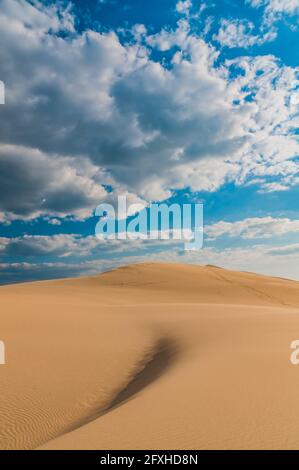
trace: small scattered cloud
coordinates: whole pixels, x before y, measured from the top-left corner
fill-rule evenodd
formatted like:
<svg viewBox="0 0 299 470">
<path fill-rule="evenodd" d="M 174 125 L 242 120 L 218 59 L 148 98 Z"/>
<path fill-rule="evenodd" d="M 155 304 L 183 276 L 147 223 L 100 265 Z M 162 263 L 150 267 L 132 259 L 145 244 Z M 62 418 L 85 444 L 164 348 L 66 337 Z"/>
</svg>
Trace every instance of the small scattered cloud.
<svg viewBox="0 0 299 470">
<path fill-rule="evenodd" d="M 250 21 L 243 19 L 234 19 L 228 20 L 223 18 L 220 23 L 220 27 L 217 34 L 212 38 L 223 46 L 230 48 L 247 48 L 251 47 L 255 45 L 261 45 L 266 42 L 273 41 L 276 37 L 278 33 L 274 30 L 270 30 L 266 32 L 262 31 L 261 33 L 255 34 L 255 25 Z"/>
<path fill-rule="evenodd" d="M 299 220 L 293 220 L 286 218 L 274 218 L 270 216 L 266 217 L 261 217 L 249 218 L 238 221 L 231 222 L 221 221 L 215 223 L 215 224 L 206 226 L 204 231 L 208 238 L 214 240 L 222 236 L 235 237 L 248 240 L 263 239 L 286 235 L 292 233 L 299 233 Z"/>
<path fill-rule="evenodd" d="M 192 1 L 190 0 L 181 0 L 177 2 L 176 6 L 176 10 L 178 13 L 188 15 L 190 10 L 192 6 Z"/>
<path fill-rule="evenodd" d="M 263 7 L 264 9 L 263 20 L 264 24 L 272 24 L 284 18 L 285 17 L 289 17 L 293 16 L 298 15 L 299 11 L 299 4 L 298 0 L 247 0 L 245 1 L 253 7 L 258 8 Z"/>
</svg>

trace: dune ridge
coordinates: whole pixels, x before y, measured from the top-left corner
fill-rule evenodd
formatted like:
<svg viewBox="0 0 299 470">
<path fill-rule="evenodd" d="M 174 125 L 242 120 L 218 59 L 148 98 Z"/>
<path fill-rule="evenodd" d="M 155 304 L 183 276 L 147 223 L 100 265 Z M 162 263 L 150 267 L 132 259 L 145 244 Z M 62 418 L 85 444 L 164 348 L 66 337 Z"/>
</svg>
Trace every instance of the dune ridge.
<svg viewBox="0 0 299 470">
<path fill-rule="evenodd" d="M 0 449 L 117 449 L 140 448 L 148 449 L 261 448 L 299 448 L 299 436 L 297 390 L 299 383 L 299 370 L 290 364 L 290 342 L 299 335 L 299 283 L 295 281 L 227 270 L 211 266 L 181 265 L 168 263 L 145 263 L 120 268 L 97 276 L 5 286 L 0 288 L 1 313 L 0 320 L 0 338 L 6 342 L 7 364 L 0 367 Z"/>
</svg>

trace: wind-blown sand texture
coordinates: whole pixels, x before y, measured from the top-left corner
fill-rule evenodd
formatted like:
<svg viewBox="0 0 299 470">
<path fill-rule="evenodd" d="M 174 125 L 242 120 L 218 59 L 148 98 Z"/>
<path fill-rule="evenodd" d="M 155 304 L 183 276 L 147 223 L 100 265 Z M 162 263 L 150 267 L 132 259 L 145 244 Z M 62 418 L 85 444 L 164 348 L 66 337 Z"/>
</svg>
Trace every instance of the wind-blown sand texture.
<svg viewBox="0 0 299 470">
<path fill-rule="evenodd" d="M 95 277 L 38 282 L 0 287 L 0 339 L 5 342 L 7 365 L 0 365 L 0 449 L 8 449 L 204 449 L 299 448 L 299 367 L 290 364 L 290 343 L 299 337 L 299 282 L 225 270 L 218 267 L 152 263 L 128 266 Z"/>
</svg>

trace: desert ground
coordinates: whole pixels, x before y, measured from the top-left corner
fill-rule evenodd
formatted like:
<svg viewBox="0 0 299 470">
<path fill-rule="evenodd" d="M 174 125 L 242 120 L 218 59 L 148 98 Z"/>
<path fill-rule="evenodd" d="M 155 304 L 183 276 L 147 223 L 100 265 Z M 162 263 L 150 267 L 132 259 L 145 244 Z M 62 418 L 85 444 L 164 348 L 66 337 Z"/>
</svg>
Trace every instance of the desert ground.
<svg viewBox="0 0 299 470">
<path fill-rule="evenodd" d="M 299 337 L 299 282 L 247 273 L 235 272 L 211 266 L 147 263 L 124 267 L 94 277 L 37 282 L 0 287 L 0 339 L 6 343 L 6 365 L 0 365 L 0 449 L 9 449 L 299 449 L 299 366 L 292 365 L 290 343 Z"/>
</svg>

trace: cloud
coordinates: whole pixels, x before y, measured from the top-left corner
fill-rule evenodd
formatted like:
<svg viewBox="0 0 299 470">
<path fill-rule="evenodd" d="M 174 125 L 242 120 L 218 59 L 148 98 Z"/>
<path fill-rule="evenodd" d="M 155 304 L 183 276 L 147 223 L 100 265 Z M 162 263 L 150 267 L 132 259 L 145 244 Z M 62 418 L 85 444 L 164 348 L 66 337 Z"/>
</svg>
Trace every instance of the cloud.
<svg viewBox="0 0 299 470">
<path fill-rule="evenodd" d="M 229 269 L 241 271 L 246 271 L 263 274 L 282 277 L 291 278 L 299 280 L 298 270 L 299 256 L 298 244 L 289 245 L 284 247 L 263 245 L 256 244 L 252 246 L 244 248 L 236 247 L 231 247 L 222 249 L 212 248 L 208 248 L 192 253 L 192 258 L 187 252 L 184 256 L 177 257 L 177 261 L 197 264 L 210 264 L 220 266 Z M 171 257 L 174 261 L 174 256 Z"/>
<path fill-rule="evenodd" d="M 259 7 L 263 6 L 265 7 L 267 12 L 278 13 L 285 13 L 291 15 L 295 14 L 299 11 L 299 7 L 298 0 L 246 0 L 248 4 L 249 3 L 254 7 Z"/>
<path fill-rule="evenodd" d="M 93 235 L 85 236 L 77 234 L 57 234 L 55 235 L 26 235 L 9 238 L 4 237 L 0 238 L 0 260 L 4 261 L 6 258 L 12 260 L 31 260 L 41 261 L 45 258 L 53 260 L 83 258 L 87 261 L 104 258 L 109 255 L 117 253 L 117 257 L 128 256 L 136 253 L 141 254 L 153 249 L 157 252 L 169 249 L 184 251 L 184 240 L 164 239 L 147 239 L 139 234 L 129 240 L 121 240 L 103 237 L 101 240 Z M 234 222 L 220 221 L 204 226 L 204 234 L 207 241 L 215 241 L 224 236 L 246 240 L 251 242 L 260 239 L 269 239 L 275 237 L 280 237 L 299 232 L 299 220 L 293 220 L 286 218 L 275 218 L 269 216 L 263 217 L 248 218 Z M 185 239 L 192 238 L 192 234 L 186 233 Z M 194 254 L 199 257 L 199 252 Z"/>
<path fill-rule="evenodd" d="M 298 163 L 293 159 L 298 155 L 299 145 L 296 130 L 298 126 L 298 108 L 297 104 L 298 90 L 298 70 L 287 66 L 281 66 L 274 56 L 261 56 L 256 58 L 242 57 L 230 61 L 230 65 L 241 69 L 244 73 L 233 82 L 232 86 L 237 86 L 244 92 L 243 99 L 248 100 L 255 109 L 252 114 L 252 139 L 248 154 L 244 153 L 242 160 L 242 169 L 239 178 L 241 184 L 248 180 L 248 176 L 277 177 L 276 184 L 282 178 L 284 184 L 291 184 L 291 177 L 298 173 Z"/>
<path fill-rule="evenodd" d="M 34 235 L 25 235 L 17 237 L 0 237 L 0 260 L 5 261 L 8 259 L 12 261 L 23 260 L 21 261 L 41 262 L 45 259 L 49 259 L 60 262 L 61 258 L 73 261 L 74 259 L 83 258 L 87 261 L 105 258 L 107 255 L 115 257 L 127 256 L 133 253 L 146 253 L 149 248 L 158 251 L 171 247 L 173 248 L 184 247 L 184 240 L 188 240 L 193 239 L 192 233 L 186 230 L 183 240 L 175 239 L 161 239 L 163 234 L 159 233 L 159 238 L 155 239 L 148 239 L 140 233 L 131 233 L 131 239 L 120 240 L 106 237 L 98 238 L 94 235 L 83 236 L 79 234 Z"/>
<path fill-rule="evenodd" d="M 264 7 L 264 24 L 271 24 L 280 20 L 285 16 L 291 16 L 299 14 L 299 5 L 298 0 L 246 0 L 251 6 L 255 8 Z"/>
<path fill-rule="evenodd" d="M 268 2 L 266 2 L 267 9 L 275 13 L 279 13 L 281 12 L 286 13 L 291 15 L 296 13 L 299 12 L 299 5 L 298 0 L 268 0 Z"/>
<path fill-rule="evenodd" d="M 81 164 L 68 157 L 60 157 L 54 154 L 50 155 L 36 149 L 8 144 L 4 145 L 0 144 L 0 214 L 2 214 L 2 220 L 8 219 L 35 217 L 43 214 L 58 214 L 62 216 L 72 213 L 81 218 L 91 215 L 95 206 L 107 195 L 105 189 L 97 183 L 96 178 L 101 178 L 101 172 L 88 161 Z"/>
<path fill-rule="evenodd" d="M 253 23 L 247 20 L 243 19 L 234 19 L 232 20 L 222 19 L 220 23 L 220 27 L 218 33 L 213 36 L 213 39 L 218 42 L 223 46 L 230 48 L 236 48 L 234 47 L 243 48 L 247 48 L 251 47 L 255 45 L 260 45 L 266 42 L 274 40 L 278 34 L 274 30 L 270 30 L 267 32 L 262 31 L 262 34 L 254 34 L 255 27 Z"/>
<path fill-rule="evenodd" d="M 74 17 L 71 11 L 71 3 L 65 6 L 62 1 L 55 4 L 49 5 L 46 8 L 42 1 L 38 0 L 33 0 L 31 3 L 26 0 L 1 0 L 1 20 L 3 21 L 5 17 L 12 19 L 12 25 L 18 34 L 18 29 L 21 28 L 23 34 L 26 30 L 27 34 L 33 38 L 34 36 L 39 35 L 41 36 L 45 33 L 49 33 L 54 34 L 62 31 L 73 32 L 75 31 L 74 22 Z M 30 32 L 30 29 L 35 30 Z"/>
<path fill-rule="evenodd" d="M 124 264 L 145 261 L 149 258 L 159 259 L 160 252 L 162 257 L 168 255 L 162 250 L 173 250 L 182 249 L 183 242 L 179 240 L 146 240 L 140 239 L 124 240 L 98 239 L 94 236 L 85 237 L 77 234 L 59 234 L 51 236 L 29 235 L 10 238 L 0 236 L 0 284 L 54 278 L 95 274 Z M 153 250 L 149 255 L 149 247 Z"/>
<path fill-rule="evenodd" d="M 19 263 L 0 263 L 0 284 L 7 284 L 19 282 L 25 282 L 38 280 L 62 278 L 67 277 L 73 277 L 85 274 L 95 274 L 96 272 L 100 272 L 102 264 L 103 263 L 97 262 L 97 264 L 92 266 L 86 263 L 69 264 L 61 262 L 59 263 L 32 263 L 23 262 Z"/>
<path fill-rule="evenodd" d="M 176 11 L 179 13 L 188 15 L 191 7 L 192 7 L 192 1 L 190 0 L 181 0 L 177 2 L 176 7 Z"/>
<path fill-rule="evenodd" d="M 205 227 L 204 232 L 211 239 L 215 239 L 225 235 L 231 237 L 240 237 L 244 239 L 250 240 L 262 238 L 270 238 L 276 236 L 280 236 L 299 232 L 299 220 L 293 220 L 286 218 L 274 218 L 270 216 L 266 217 L 261 217 L 249 218 L 233 222 L 220 221 L 212 225 Z"/>
<path fill-rule="evenodd" d="M 169 29 L 163 29 L 159 32 L 155 34 L 146 36 L 146 41 L 148 45 L 161 51 L 167 51 L 175 46 L 184 47 L 189 36 L 190 32 L 190 27 L 189 23 L 187 19 L 182 19 L 177 22 L 177 28 L 173 30 Z"/>
<path fill-rule="evenodd" d="M 97 258 L 102 257 L 108 253 L 120 253 L 125 251 L 129 248 L 130 242 L 121 242 L 118 240 L 97 239 L 94 235 L 84 236 L 76 234 L 58 234 L 56 235 L 26 235 L 18 237 L 8 238 L 4 237 L 0 238 L 0 259 L 4 261 L 7 257 L 11 260 L 21 259 L 25 261 L 34 260 L 40 262 L 44 259 L 50 259 L 55 260 L 66 259 L 70 257 L 74 260 L 80 258 L 96 257 Z M 134 240 L 134 245 L 130 248 L 136 249 L 141 242 Z"/>
<path fill-rule="evenodd" d="M 67 257 L 71 255 L 77 257 L 85 256 L 89 255 L 93 248 L 99 245 L 94 237 L 82 237 L 77 235 L 65 234 L 60 234 L 49 236 L 33 235 L 24 235 L 23 237 L 9 238 L 0 238 L 0 258 L 8 257 L 13 260 L 17 257 L 22 257 L 22 259 L 39 258 L 40 261 L 43 258 L 50 258 L 54 257 L 61 258 Z"/>
<path fill-rule="evenodd" d="M 1 122 L 0 133 L 0 161 L 3 165 L 3 179 L 0 210 L 3 218 L 27 218 L 39 215 L 87 217 L 95 206 L 108 196 L 102 186 L 109 184 L 114 190 L 113 195 L 125 191 L 137 200 L 162 200 L 168 198 L 173 190 L 188 186 L 193 190 L 215 191 L 226 182 L 244 184 L 254 177 L 263 178 L 265 189 L 268 177 L 285 178 L 293 174 L 298 146 L 292 130 L 295 124 L 295 104 L 290 97 L 294 95 L 296 86 L 295 69 L 281 65 L 273 56 L 240 58 L 218 65 L 218 51 L 195 34 L 187 18 L 180 19 L 174 29 L 164 28 L 155 35 L 149 35 L 144 28 L 138 30 L 139 37 L 127 43 L 121 42 L 116 32 L 76 31 L 74 18 L 70 9 L 65 10 L 25 1 L 3 0 L 0 14 L 1 78 L 6 86 L 6 105 L 0 107 Z M 171 55 L 168 63 L 154 61 L 152 52 L 158 49 Z"/>
<path fill-rule="evenodd" d="M 293 244 L 282 246 L 257 245 L 245 248 L 234 247 L 218 249 L 213 247 L 191 252 L 185 252 L 181 250 L 170 250 L 148 253 L 129 254 L 125 253 L 114 258 L 85 260 L 85 259 L 69 262 L 63 260 L 52 262 L 0 262 L 0 278 L 2 284 L 40 279 L 46 279 L 92 275 L 123 265 L 141 262 L 157 261 L 162 262 L 175 262 L 206 265 L 207 264 L 217 265 L 229 269 L 248 271 L 277 276 L 283 276 L 299 280 L 298 272 L 299 254 L 299 244 Z"/>
<path fill-rule="evenodd" d="M 54 218 L 52 218 L 47 216 L 43 218 L 45 219 L 43 220 L 45 220 L 51 225 L 56 225 L 58 226 L 62 224 L 62 221 L 60 219 Z"/>
</svg>

